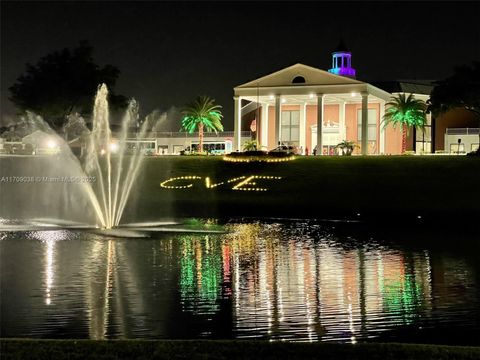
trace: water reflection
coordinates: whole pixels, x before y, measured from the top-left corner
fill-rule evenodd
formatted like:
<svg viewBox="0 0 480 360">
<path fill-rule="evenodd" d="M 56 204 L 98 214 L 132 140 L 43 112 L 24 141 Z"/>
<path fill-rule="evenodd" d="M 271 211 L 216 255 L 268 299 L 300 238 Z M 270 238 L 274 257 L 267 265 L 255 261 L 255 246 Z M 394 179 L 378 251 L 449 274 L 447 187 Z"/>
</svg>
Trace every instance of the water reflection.
<svg viewBox="0 0 480 360">
<path fill-rule="evenodd" d="M 120 338 L 257 338 L 314 341 L 331 341 L 356 342 L 376 338 L 400 329 L 432 329 L 438 326 L 460 326 L 477 334 L 480 328 L 479 291 L 476 279 L 478 269 L 472 268 L 467 257 L 455 257 L 431 251 L 399 249 L 373 242 L 356 242 L 343 236 L 336 236 L 332 229 L 309 223 L 285 224 L 246 223 L 230 225 L 231 232 L 226 235 L 189 235 L 137 240 L 107 239 L 90 234 L 59 231 L 8 234 L 1 242 L 1 329 L 3 336 L 56 337 L 69 337 L 99 339 Z"/>
</svg>

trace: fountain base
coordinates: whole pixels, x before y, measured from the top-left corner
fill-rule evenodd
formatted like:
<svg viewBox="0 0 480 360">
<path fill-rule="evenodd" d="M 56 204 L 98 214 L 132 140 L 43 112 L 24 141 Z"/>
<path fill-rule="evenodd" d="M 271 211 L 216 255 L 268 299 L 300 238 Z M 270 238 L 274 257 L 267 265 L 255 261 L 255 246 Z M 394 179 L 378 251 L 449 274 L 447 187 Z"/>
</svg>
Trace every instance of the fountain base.
<svg viewBox="0 0 480 360">
<path fill-rule="evenodd" d="M 99 235 L 106 236 L 122 238 L 149 238 L 150 234 L 146 232 L 139 231 L 121 228 L 111 228 L 109 229 L 106 228 L 102 229 L 95 229 L 90 231 L 92 232 Z"/>
</svg>

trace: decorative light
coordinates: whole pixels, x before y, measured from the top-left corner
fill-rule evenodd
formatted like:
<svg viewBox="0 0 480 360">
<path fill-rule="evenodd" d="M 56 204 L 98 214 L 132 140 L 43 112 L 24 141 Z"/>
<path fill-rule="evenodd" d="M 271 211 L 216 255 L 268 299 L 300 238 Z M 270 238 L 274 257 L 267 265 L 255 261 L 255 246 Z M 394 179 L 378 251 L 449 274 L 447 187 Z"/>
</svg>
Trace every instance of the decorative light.
<svg viewBox="0 0 480 360">
<path fill-rule="evenodd" d="M 55 148 L 56 146 L 57 148 L 57 143 L 53 140 L 49 140 L 47 143 L 47 147 L 51 149 Z"/>
<path fill-rule="evenodd" d="M 286 101 L 285 97 L 284 99 L 283 97 L 281 100 L 282 103 L 285 103 Z"/>
<path fill-rule="evenodd" d="M 355 92 L 351 92 L 351 97 L 355 97 L 356 95 L 356 93 Z"/>
<path fill-rule="evenodd" d="M 273 94 L 272 96 L 271 94 L 269 97 L 270 100 L 273 100 L 274 98 Z"/>
<path fill-rule="evenodd" d="M 311 100 L 314 96 L 314 94 L 312 93 L 311 94 L 310 92 L 309 97 Z"/>
<path fill-rule="evenodd" d="M 182 189 L 194 187 L 192 183 L 185 185 L 176 185 L 178 186 L 170 185 L 166 185 L 169 183 L 178 180 L 194 180 L 201 179 L 201 177 L 197 176 L 180 176 L 182 177 L 177 177 L 171 178 L 161 183 L 160 186 L 164 188 L 171 189 Z"/>
<path fill-rule="evenodd" d="M 251 180 L 258 179 L 271 179 L 269 180 L 277 179 L 281 179 L 281 177 L 271 176 L 265 176 L 253 175 L 240 182 L 232 188 L 232 190 L 251 191 L 265 191 L 269 190 L 267 188 L 249 187 L 244 187 L 247 186 L 251 185 L 255 185 L 257 184 Z"/>
<path fill-rule="evenodd" d="M 117 152 L 119 148 L 119 144 L 117 142 L 113 142 L 111 143 L 110 143 L 109 147 L 111 152 L 115 153 Z"/>
<path fill-rule="evenodd" d="M 100 155 L 105 155 L 106 152 L 105 149 L 101 149 L 100 151 Z"/>
<path fill-rule="evenodd" d="M 292 156 L 281 158 L 271 158 L 259 156 L 234 157 L 224 156 L 223 159 L 224 161 L 233 162 L 265 162 L 269 163 L 274 162 L 282 162 L 291 161 L 296 159 L 296 157 L 292 155 Z"/>
<path fill-rule="evenodd" d="M 232 187 L 232 190 L 251 191 L 267 191 L 267 188 L 251 187 L 247 187 L 258 185 L 252 180 L 258 179 L 275 180 L 279 180 L 283 178 L 276 176 L 256 175 L 252 175 L 250 176 L 241 176 L 224 181 L 216 183 L 212 183 L 210 177 L 205 177 L 205 189 L 213 189 L 219 186 L 227 184 L 238 183 Z M 167 189 L 186 189 L 191 188 L 195 185 L 193 183 L 189 183 L 184 185 L 172 185 L 171 183 L 175 181 L 196 180 L 202 179 L 202 177 L 196 176 L 181 176 L 179 177 L 173 177 L 166 180 L 160 183 L 160 187 Z"/>
</svg>

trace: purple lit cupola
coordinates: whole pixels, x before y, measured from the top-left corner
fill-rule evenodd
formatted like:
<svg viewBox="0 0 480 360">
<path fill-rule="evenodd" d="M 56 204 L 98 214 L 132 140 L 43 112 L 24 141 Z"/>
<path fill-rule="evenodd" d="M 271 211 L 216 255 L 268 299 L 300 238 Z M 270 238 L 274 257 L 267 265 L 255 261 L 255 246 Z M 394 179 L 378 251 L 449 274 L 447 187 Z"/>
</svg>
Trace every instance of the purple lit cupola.
<svg viewBox="0 0 480 360">
<path fill-rule="evenodd" d="M 327 71 L 337 75 L 355 78 L 356 74 L 355 69 L 351 67 L 351 52 L 347 48 L 342 38 L 336 49 L 332 53 L 332 68 Z"/>
</svg>

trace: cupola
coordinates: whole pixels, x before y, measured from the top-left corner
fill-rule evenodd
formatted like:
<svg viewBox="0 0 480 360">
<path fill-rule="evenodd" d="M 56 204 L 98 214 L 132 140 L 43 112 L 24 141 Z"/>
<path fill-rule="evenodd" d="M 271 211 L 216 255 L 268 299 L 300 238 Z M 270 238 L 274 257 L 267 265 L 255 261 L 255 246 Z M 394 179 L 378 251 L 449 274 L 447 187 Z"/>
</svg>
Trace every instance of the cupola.
<svg viewBox="0 0 480 360">
<path fill-rule="evenodd" d="M 352 78 L 356 78 L 356 73 L 355 69 L 351 67 L 351 52 L 347 48 L 342 38 L 336 49 L 332 53 L 332 68 L 328 70 L 329 72 L 337 75 L 344 76 Z"/>
</svg>

